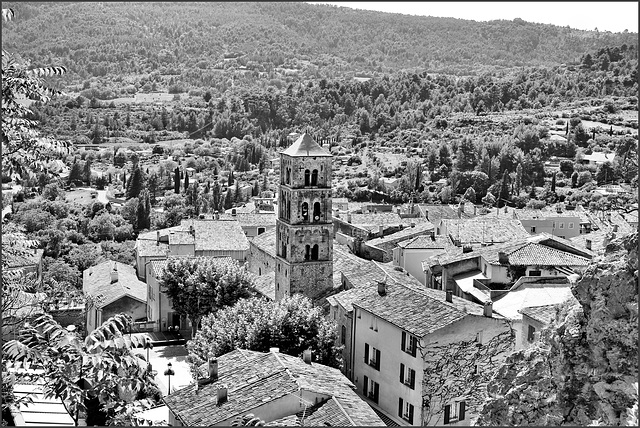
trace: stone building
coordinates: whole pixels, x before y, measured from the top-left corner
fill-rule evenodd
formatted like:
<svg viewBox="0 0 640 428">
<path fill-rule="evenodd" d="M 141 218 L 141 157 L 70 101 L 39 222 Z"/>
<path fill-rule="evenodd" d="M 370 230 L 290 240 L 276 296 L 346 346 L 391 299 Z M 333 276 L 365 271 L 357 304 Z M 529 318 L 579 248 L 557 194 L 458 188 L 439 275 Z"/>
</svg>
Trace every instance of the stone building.
<svg viewBox="0 0 640 428">
<path fill-rule="evenodd" d="M 309 135 L 303 134 L 287 149 L 280 154 L 280 189 L 278 217 L 276 223 L 276 266 L 275 270 L 276 290 L 275 294 L 276 300 L 294 293 L 300 293 L 316 301 L 321 300 L 333 287 L 333 257 L 331 189 L 332 155 L 319 146 Z"/>
</svg>

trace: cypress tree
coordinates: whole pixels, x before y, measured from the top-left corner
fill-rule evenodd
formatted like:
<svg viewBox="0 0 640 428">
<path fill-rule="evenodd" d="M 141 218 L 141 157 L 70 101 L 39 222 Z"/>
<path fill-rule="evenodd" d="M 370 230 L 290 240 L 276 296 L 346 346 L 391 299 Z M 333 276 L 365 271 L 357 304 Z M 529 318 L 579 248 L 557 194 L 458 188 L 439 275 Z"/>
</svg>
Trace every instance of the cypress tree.
<svg viewBox="0 0 640 428">
<path fill-rule="evenodd" d="M 144 184 L 144 178 L 143 173 L 141 169 L 138 164 L 136 164 L 132 173 L 132 175 L 127 186 L 126 195 L 127 199 L 132 198 L 138 197 L 143 188 Z"/>
<path fill-rule="evenodd" d="M 551 187 L 551 192 L 554 192 L 555 194 L 556 182 L 556 173 L 554 172 L 552 176 Z"/>
<path fill-rule="evenodd" d="M 179 167 L 176 167 L 174 171 L 174 191 L 176 194 L 180 194 L 180 172 Z"/>
<path fill-rule="evenodd" d="M 189 176 L 188 172 L 185 171 L 184 178 L 184 189 L 186 193 L 189 187 Z"/>
<path fill-rule="evenodd" d="M 122 178 L 123 184 L 123 186 L 126 190 L 126 181 L 127 183 L 126 176 L 126 171 L 124 171 L 123 174 Z"/>
<path fill-rule="evenodd" d="M 498 206 L 499 208 L 504 206 L 505 205 L 505 201 L 509 199 L 510 197 L 509 193 L 508 176 L 506 169 L 503 174 L 500 192 L 499 197 Z"/>
</svg>

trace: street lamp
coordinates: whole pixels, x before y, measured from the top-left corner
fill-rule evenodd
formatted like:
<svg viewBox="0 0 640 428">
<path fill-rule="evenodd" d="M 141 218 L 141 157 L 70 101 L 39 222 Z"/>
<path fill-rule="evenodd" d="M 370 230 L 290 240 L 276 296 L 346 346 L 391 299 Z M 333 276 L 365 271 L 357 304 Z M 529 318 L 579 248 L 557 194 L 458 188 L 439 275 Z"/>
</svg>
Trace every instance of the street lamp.
<svg viewBox="0 0 640 428">
<path fill-rule="evenodd" d="M 152 370 L 152 366 L 149 359 L 149 353 L 150 349 L 153 349 L 153 343 L 152 343 L 150 338 L 148 337 L 147 337 L 143 347 L 147 352 L 147 359 L 148 365 L 147 370 L 150 372 Z"/>
<path fill-rule="evenodd" d="M 167 395 L 169 395 L 170 391 L 170 379 L 172 375 L 175 375 L 175 373 L 172 369 L 172 364 L 170 361 L 167 365 L 168 369 L 164 371 L 164 375 L 168 377 L 168 391 Z"/>
</svg>

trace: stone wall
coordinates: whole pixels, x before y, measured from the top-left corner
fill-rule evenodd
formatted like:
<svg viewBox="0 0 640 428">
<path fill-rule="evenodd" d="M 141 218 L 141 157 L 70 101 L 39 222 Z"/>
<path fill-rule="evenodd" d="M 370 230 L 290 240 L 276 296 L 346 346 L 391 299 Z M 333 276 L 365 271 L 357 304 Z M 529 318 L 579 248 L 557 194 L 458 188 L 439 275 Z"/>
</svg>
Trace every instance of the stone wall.
<svg viewBox="0 0 640 428">
<path fill-rule="evenodd" d="M 264 275 L 275 271 L 275 258 L 263 250 L 250 241 L 250 247 L 248 260 L 247 265 L 248 270 L 253 273 L 257 275 Z"/>
<path fill-rule="evenodd" d="M 477 423 L 481 425 L 637 425 L 638 383 L 638 262 L 637 258 L 638 234 L 611 241 L 607 246 L 604 259 L 592 264 L 577 283 L 571 289 L 579 304 L 564 304 L 552 325 L 541 331 L 541 339 L 530 347 L 512 354 L 495 377 L 488 389 L 490 396 Z"/>
</svg>

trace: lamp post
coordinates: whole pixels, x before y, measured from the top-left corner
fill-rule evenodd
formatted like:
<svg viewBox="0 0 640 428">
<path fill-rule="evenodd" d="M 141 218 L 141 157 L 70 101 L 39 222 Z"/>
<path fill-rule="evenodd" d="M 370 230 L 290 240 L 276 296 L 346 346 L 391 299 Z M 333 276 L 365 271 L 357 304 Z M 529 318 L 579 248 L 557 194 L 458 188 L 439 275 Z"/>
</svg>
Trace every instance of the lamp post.
<svg viewBox="0 0 640 428">
<path fill-rule="evenodd" d="M 164 371 L 164 375 L 168 377 L 168 388 L 167 395 L 169 395 L 170 391 L 170 379 L 172 375 L 175 375 L 175 373 L 172 369 L 172 364 L 170 361 L 167 365 L 167 370 Z"/>
<path fill-rule="evenodd" d="M 152 366 L 149 359 L 149 353 L 150 349 L 153 349 L 153 345 L 150 338 L 148 337 L 147 337 L 143 347 L 147 352 L 147 359 L 148 365 L 147 370 L 150 372 L 152 370 Z"/>
</svg>

